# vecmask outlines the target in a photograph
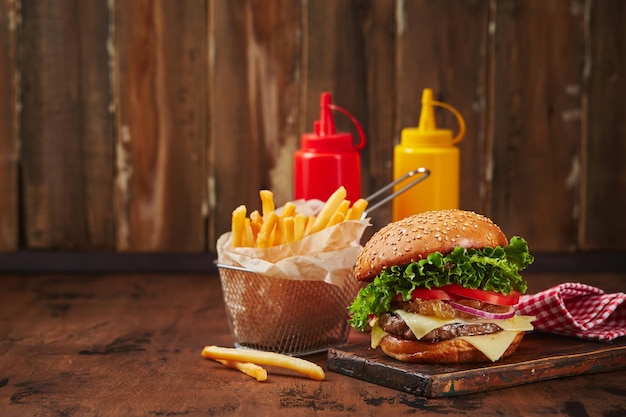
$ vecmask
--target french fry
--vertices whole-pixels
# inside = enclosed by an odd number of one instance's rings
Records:
[[[311,233],[311,230],[316,218],[315,216],[308,216],[307,219],[307,223],[306,223],[304,235],[307,236]]]
[[[344,219],[350,207],[350,201],[344,199],[337,208],[335,213],[339,213],[343,214]]]
[[[293,202],[286,202],[279,216],[275,211],[274,194],[268,190],[261,190],[259,193],[262,205],[261,211],[255,210],[246,217],[247,208],[244,204],[236,208],[232,214],[232,241],[234,247],[241,247],[266,248],[283,244],[296,242],[309,235],[347,220],[361,220],[368,204],[366,200],[360,199],[352,204],[346,199],[347,191],[342,185],[334,192],[324,204],[317,216],[308,216],[297,212],[297,205]]]
[[[232,243],[233,247],[241,247],[242,243],[246,214],[246,205],[239,205],[232,213]]]
[[[263,223],[263,219],[261,215],[258,210],[254,210],[250,215],[251,226],[253,233],[254,238],[255,242],[258,234],[261,229]]]
[[[281,217],[285,218],[286,217],[291,217],[295,215],[297,207],[296,206],[293,202],[287,202],[284,206],[281,215]]]
[[[276,219],[276,222],[271,237],[272,246],[278,246],[283,244],[284,242],[284,229],[282,220],[279,215]]]
[[[328,228],[344,221],[346,217],[348,211],[350,207],[350,201],[344,199],[337,208],[335,212],[331,216],[327,224],[322,228]]]
[[[275,212],[270,212],[267,219],[263,221],[263,224],[257,236],[257,248],[265,248],[269,247],[270,243],[272,242],[271,237],[273,231],[279,218]]]
[[[325,228],[336,210],[341,205],[342,201],[346,198],[347,194],[346,187],[340,186],[328,199],[320,212],[316,217],[315,221],[310,230],[309,234],[315,233]]]
[[[240,362],[248,362],[260,365],[272,366],[295,371],[312,379],[320,381],[325,379],[325,374],[322,368],[316,364],[307,360],[277,353],[247,349],[242,349],[213,346],[205,346],[202,351],[202,356],[211,359],[221,359]]]
[[[251,220],[249,218],[245,218],[244,221],[244,227],[242,239],[242,246],[245,247],[254,247],[255,245],[255,239],[251,224]]]
[[[332,216],[326,227],[328,228],[344,221],[345,217],[345,216],[342,212],[338,211],[336,211]]]
[[[273,193],[268,190],[260,190],[260,196],[262,203],[262,214],[264,220],[268,218],[270,214],[275,211],[275,204],[273,198]]]
[[[284,233],[284,243],[288,243],[286,244],[292,243],[295,241],[294,234],[294,228],[295,220],[293,216],[288,216],[290,217],[286,217],[282,218],[283,229]]]
[[[213,359],[225,366],[230,368],[239,370],[243,373],[256,379],[257,381],[262,382],[267,380],[267,371],[262,367],[258,365],[248,362],[240,362],[221,359]]]
[[[346,220],[361,220],[362,217],[368,204],[367,200],[360,198],[352,204],[352,207],[350,208],[346,217]]]
[[[305,236],[305,232],[308,219],[304,214],[299,213],[294,216],[294,241],[299,241]]]

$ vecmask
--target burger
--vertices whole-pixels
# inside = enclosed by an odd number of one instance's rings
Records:
[[[527,289],[527,284],[519,273],[534,261],[523,238],[516,236],[508,241],[501,229],[488,218],[474,212],[454,209],[420,213],[389,224],[375,233],[364,246],[354,266],[354,276],[364,284],[349,308],[351,326],[362,331],[371,330],[371,348],[380,347],[385,354],[400,361],[420,363],[457,363],[495,361],[510,355],[517,349],[525,333],[532,330],[533,317],[516,314],[516,305],[520,297]]]

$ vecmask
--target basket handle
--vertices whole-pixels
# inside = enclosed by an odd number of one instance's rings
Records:
[[[409,171],[406,174],[376,191],[364,199],[368,201],[368,209],[363,214],[362,219],[368,217],[369,213],[411,188],[419,183],[429,177],[430,173],[429,169],[422,167]],[[406,179],[414,176],[420,174],[420,176],[402,188],[396,191],[372,205],[369,204],[383,193]]]

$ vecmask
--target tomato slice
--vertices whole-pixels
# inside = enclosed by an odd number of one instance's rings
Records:
[[[432,299],[441,300],[451,300],[454,298],[444,290],[438,289],[416,288],[411,293],[411,299],[434,300]],[[393,299],[397,301],[402,301],[402,294],[397,294]]]
[[[508,306],[514,305],[518,303],[520,294],[516,291],[506,295],[492,291],[487,291],[476,289],[466,288],[458,284],[451,284],[440,288],[441,290],[459,296],[473,299],[492,304]]]

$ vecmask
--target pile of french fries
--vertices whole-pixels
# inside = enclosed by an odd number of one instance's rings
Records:
[[[278,353],[245,349],[228,348],[212,345],[203,347],[202,356],[207,359],[212,359],[230,368],[236,369],[262,382],[267,380],[267,370],[260,365],[271,366],[295,371],[312,379],[321,381],[325,379],[325,373],[321,367],[307,360]]]
[[[364,199],[359,199],[352,204],[346,199],[347,193],[344,187],[340,186],[327,200],[319,213],[315,216],[309,216],[296,212],[296,205],[292,202],[286,203],[280,215],[276,213],[273,193],[268,190],[261,190],[260,195],[263,211],[253,210],[248,217],[246,205],[240,205],[232,213],[232,247],[241,247],[264,248],[297,242],[307,236],[347,220],[360,220],[367,206],[368,202]]]

